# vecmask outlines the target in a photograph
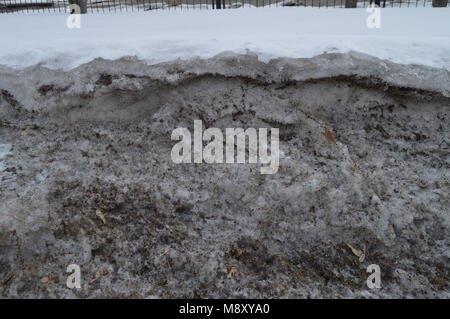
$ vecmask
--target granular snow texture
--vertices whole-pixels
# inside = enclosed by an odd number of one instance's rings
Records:
[[[366,297],[380,298],[401,297],[449,298],[449,101],[449,71],[427,67],[399,65],[360,54],[327,54],[309,59],[277,59],[264,64],[253,55],[226,54],[205,60],[178,61],[150,66],[132,57],[113,61],[98,59],[69,71],[52,70],[37,66],[21,70],[0,67],[0,293],[1,297],[80,298],[90,297],[151,298],[200,297],[247,298]],[[170,158],[172,130],[179,126],[193,130],[193,120],[202,119],[204,127],[280,128],[280,170],[272,175],[260,175],[260,164],[174,164]],[[73,262],[81,266],[82,289],[66,288],[66,267]],[[368,289],[366,267],[377,263],[381,269],[382,289]],[[345,243],[367,253],[362,263]],[[336,143],[324,136],[329,129]],[[95,212],[101,209],[107,224]]]

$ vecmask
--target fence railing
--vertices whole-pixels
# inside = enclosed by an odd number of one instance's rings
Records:
[[[340,8],[351,7],[359,7],[363,8],[375,3],[382,7],[391,8],[396,7],[448,7],[450,4],[448,0],[354,0],[0,0],[0,13],[12,13],[67,12],[67,7],[71,4],[77,4],[84,1],[87,13],[128,12],[137,11],[164,10],[201,10],[224,9],[235,9],[251,7],[307,7],[330,8]]]

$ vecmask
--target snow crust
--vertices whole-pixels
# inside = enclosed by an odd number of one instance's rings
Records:
[[[255,52],[264,63],[276,57],[306,58],[325,53],[342,53],[356,51],[403,64],[419,64],[446,69],[450,69],[450,22],[448,9],[426,8],[387,8],[381,10],[381,29],[369,29],[365,23],[370,14],[365,9],[287,8],[244,8],[237,10],[184,10],[112,13],[108,14],[92,13],[81,16],[81,29],[69,29],[66,25],[67,15],[55,13],[23,14],[4,14],[0,20],[0,63],[15,68],[22,68],[38,64],[55,69],[61,68],[68,70],[97,58],[116,59],[126,56],[135,56],[149,64],[171,61],[176,59],[209,58],[225,51],[237,53]]]

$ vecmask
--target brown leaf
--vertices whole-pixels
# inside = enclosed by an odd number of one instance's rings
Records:
[[[439,284],[441,286],[445,286],[446,284],[446,280],[443,278],[435,278],[435,283]]]
[[[23,131],[21,132],[21,136],[29,136],[33,135],[31,132]]]
[[[330,130],[326,130],[325,133],[325,138],[329,141],[335,144],[336,144],[336,142]]]
[[[237,268],[233,266],[232,266],[228,268],[228,278],[231,278],[236,272],[237,274]]]
[[[238,258],[243,254],[243,250],[238,248],[233,248],[231,251],[232,255],[236,258]]]
[[[59,276],[56,274],[52,275],[49,279],[51,281],[57,279]]]

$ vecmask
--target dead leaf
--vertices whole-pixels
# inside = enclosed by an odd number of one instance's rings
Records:
[[[21,132],[21,136],[29,136],[33,135],[31,132],[23,131]]]
[[[161,257],[165,255],[173,249],[171,248],[167,248],[164,252],[160,254],[160,258]]]
[[[325,138],[329,141],[335,144],[336,144],[336,142],[330,130],[326,130],[325,133]]]
[[[52,275],[49,279],[50,280],[54,280],[58,278],[59,276],[56,274]]]
[[[243,250],[238,248],[233,248],[231,251],[232,255],[236,258],[240,257],[243,253]]]
[[[232,266],[228,268],[228,276],[226,277],[231,278],[236,272],[237,274],[237,268],[233,266]]]
[[[13,215],[13,218],[17,220],[19,220],[18,216],[17,215]]]
[[[103,224],[105,224],[106,226],[107,222],[106,219],[102,210],[98,209],[96,211],[96,215],[102,220]]]
[[[446,280],[443,278],[435,278],[435,279],[434,281],[441,286],[445,286],[446,284]]]

